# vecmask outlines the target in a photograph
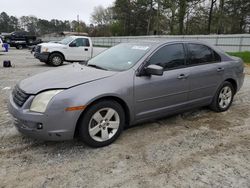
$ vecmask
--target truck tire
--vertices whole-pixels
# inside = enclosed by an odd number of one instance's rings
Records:
[[[20,44],[16,46],[16,49],[23,49],[23,45],[20,45]]]
[[[63,64],[64,59],[62,55],[58,53],[54,53],[50,55],[49,60],[49,64],[53,66],[59,66]]]

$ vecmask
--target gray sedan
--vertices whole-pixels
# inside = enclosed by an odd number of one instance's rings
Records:
[[[34,138],[46,140],[65,140],[72,139],[76,136],[80,137],[87,145],[94,147],[106,146],[116,140],[126,126],[156,118],[162,117],[202,106],[208,106],[216,112],[226,111],[230,106],[237,91],[241,88],[244,78],[244,68],[242,60],[228,55],[214,47],[197,41],[167,41],[165,42],[131,43],[120,44],[107,50],[90,60],[87,65],[73,64],[33,76],[18,83],[11,94],[9,104],[9,112],[14,116],[14,123],[19,131]]]

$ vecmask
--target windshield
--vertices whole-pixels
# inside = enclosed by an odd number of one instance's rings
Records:
[[[57,42],[58,43],[66,45],[72,41],[74,39],[71,37],[67,37],[62,40]]]
[[[124,44],[123,44],[120,44],[107,50],[98,55],[90,60],[89,59],[88,65],[98,67],[104,69],[115,71],[122,71],[130,69],[134,65],[148,52],[151,46],[147,45]]]

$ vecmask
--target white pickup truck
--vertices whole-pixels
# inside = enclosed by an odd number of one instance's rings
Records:
[[[91,40],[89,37],[81,36],[69,36],[58,42],[40,43],[42,44],[37,45],[34,51],[34,56],[42,62],[46,63],[47,64],[55,66],[59,66],[63,64],[64,61],[71,62],[80,62],[85,61],[89,59],[93,56],[93,45]]]

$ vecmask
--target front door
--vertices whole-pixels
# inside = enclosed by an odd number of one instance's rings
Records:
[[[67,52],[68,59],[66,60],[75,61],[84,61],[88,60],[91,55],[91,50],[90,46],[89,39],[85,38],[78,38],[71,42],[71,43],[68,48],[68,54]]]
[[[155,64],[164,67],[164,74],[161,76],[157,76],[153,75],[149,76],[135,76],[134,84],[135,86],[134,90],[135,94],[135,114],[136,120],[140,120],[158,116],[162,116],[165,114],[170,113],[176,110],[182,106],[184,107],[187,101],[188,91],[188,85],[189,81],[188,77],[189,73],[189,68],[185,68],[185,54],[183,44],[172,44],[162,47],[155,52],[151,57],[147,65],[151,64]]]

